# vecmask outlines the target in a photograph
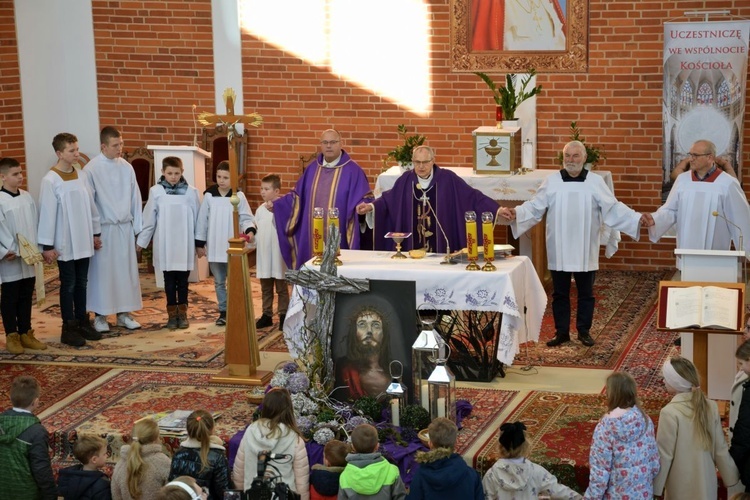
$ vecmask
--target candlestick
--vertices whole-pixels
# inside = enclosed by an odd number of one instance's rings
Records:
[[[398,399],[393,398],[395,399],[391,399],[390,404],[392,420],[392,424],[397,427],[400,427],[400,418],[399,403]]]
[[[322,258],[324,247],[324,223],[323,219],[324,215],[324,208],[316,207],[313,212],[313,233],[312,237],[314,261],[313,262],[314,265],[320,265],[322,262]]]
[[[339,218],[339,209],[336,207],[330,207],[328,213],[328,227],[330,228],[331,225],[335,225],[336,227],[340,229]],[[341,265],[342,261],[339,259],[340,253],[340,245],[337,249],[335,263],[337,265]],[[345,237],[345,233],[341,233],[341,238]]]
[[[472,211],[465,212],[466,229],[466,233],[467,255],[469,262],[466,268],[468,270],[478,270],[480,269],[476,262],[478,258],[477,226],[476,219],[476,213]]]
[[[483,252],[485,263],[481,270],[490,272],[496,270],[496,267],[491,263],[494,259],[494,215],[490,212],[484,212],[482,215]]]

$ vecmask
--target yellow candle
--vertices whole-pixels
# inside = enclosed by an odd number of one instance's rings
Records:
[[[323,230],[324,222],[322,217],[315,217],[313,221],[313,253],[316,255],[322,255],[324,247]]]
[[[471,221],[466,221],[466,235],[468,258],[477,260],[478,256],[477,225],[475,220]]]
[[[484,222],[484,220],[482,224],[483,242],[483,250],[485,259],[494,259],[494,236],[493,232],[494,228],[494,224],[490,221],[491,222]]]

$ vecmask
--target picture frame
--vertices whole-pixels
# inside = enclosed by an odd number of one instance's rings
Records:
[[[580,73],[588,71],[588,25],[589,0],[451,0],[451,36],[450,49],[451,71],[456,72],[490,72],[523,73],[534,67],[538,73]],[[513,19],[519,19],[519,23],[511,25]]]

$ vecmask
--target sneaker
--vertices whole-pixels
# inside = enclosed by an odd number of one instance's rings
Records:
[[[125,328],[129,330],[141,329],[141,324],[136,321],[129,313],[117,313],[117,321],[116,326]]]
[[[93,326],[96,331],[101,333],[110,331],[110,328],[106,318],[106,316],[99,315],[95,315],[95,320],[94,318]]]
[[[20,340],[23,347],[34,350],[47,350],[47,345],[35,338],[33,329],[29,329],[26,333],[20,335]]]
[[[24,348],[21,342],[20,337],[18,333],[11,333],[6,336],[6,348],[9,353],[14,354],[24,354]]]
[[[226,324],[226,311],[220,311],[219,316],[215,322],[215,325],[220,326],[225,326]]]
[[[273,325],[273,321],[271,316],[268,316],[264,314],[256,321],[256,328],[265,328]]]

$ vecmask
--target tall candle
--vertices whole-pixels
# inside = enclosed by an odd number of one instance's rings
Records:
[[[420,391],[421,396],[420,399],[421,406],[428,411],[430,410],[429,405],[429,396],[428,383],[422,381]]]
[[[494,236],[493,231],[494,229],[494,225],[491,220],[490,222],[483,221],[482,225],[483,243],[483,250],[485,259],[494,259]]]
[[[475,219],[473,220],[466,220],[466,237],[468,258],[473,259],[478,259],[477,224]]]
[[[446,417],[446,398],[438,398],[437,401],[437,416],[440,417]]]
[[[318,217],[314,217],[313,222],[313,253],[316,255],[322,255],[324,247],[323,230],[324,222],[322,216]]]
[[[399,427],[400,425],[400,417],[399,402],[397,398],[393,398],[390,402],[391,411],[392,419],[392,425]]]

